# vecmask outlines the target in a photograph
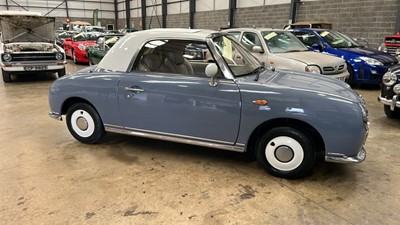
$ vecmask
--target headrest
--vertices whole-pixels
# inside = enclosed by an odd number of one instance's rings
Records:
[[[184,58],[182,54],[183,53],[175,52],[170,52],[168,55],[169,60],[176,65],[182,64],[184,62]]]
[[[150,71],[154,71],[161,67],[161,60],[159,55],[150,53],[143,56],[142,61],[142,62]]]

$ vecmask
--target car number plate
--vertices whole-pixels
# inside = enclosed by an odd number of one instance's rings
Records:
[[[38,71],[47,70],[48,67],[46,66],[25,66],[23,67],[25,71]]]

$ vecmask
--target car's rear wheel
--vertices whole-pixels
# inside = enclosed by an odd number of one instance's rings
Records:
[[[71,106],[68,110],[66,117],[66,122],[69,130],[73,137],[77,139],[78,141],[89,144],[93,144],[98,142],[104,137],[105,133],[104,127],[101,119],[99,115],[95,109],[91,105],[84,103],[78,103]]]
[[[386,105],[384,105],[384,111],[387,117],[389,118],[393,118],[397,119],[400,118],[400,110],[399,108],[395,108],[395,110],[393,111],[390,110],[390,106]]]
[[[258,141],[256,151],[256,157],[260,164],[272,175],[284,178],[297,178],[304,177],[313,167],[315,163],[316,153],[312,140],[302,132],[296,129],[289,127],[277,127],[266,132]]]
[[[10,72],[8,72],[3,69],[2,68],[2,72],[3,80],[6,84],[7,83],[11,82],[11,76]]]

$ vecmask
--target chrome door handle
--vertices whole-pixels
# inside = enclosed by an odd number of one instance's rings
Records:
[[[145,90],[139,87],[125,87],[124,90],[127,91],[139,93],[137,92],[142,92]]]

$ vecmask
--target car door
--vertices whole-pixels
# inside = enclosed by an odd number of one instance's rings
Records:
[[[184,74],[167,71],[159,72],[134,70],[125,74],[120,81],[118,89],[118,97],[120,112],[125,128],[134,131],[163,135],[174,137],[213,142],[223,144],[234,144],[237,138],[239,127],[241,109],[239,89],[234,81],[220,78],[217,86],[210,86],[210,79],[203,74]]]

